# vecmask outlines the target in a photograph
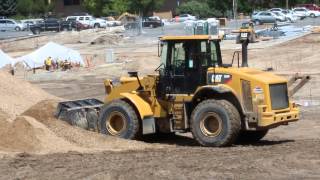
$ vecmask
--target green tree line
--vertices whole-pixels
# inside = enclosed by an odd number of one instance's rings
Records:
[[[28,16],[37,16],[42,15],[52,10],[53,8],[53,4],[48,4],[48,1],[46,0],[0,0],[0,15],[5,16],[15,15]]]
[[[156,11],[163,6],[165,0],[82,0],[82,6],[91,14],[98,16],[120,15],[124,12],[129,12],[138,14],[145,16],[151,12]],[[175,14],[188,13],[201,17],[211,17],[213,16],[218,17],[232,15],[232,8],[233,0],[184,0],[176,10]],[[54,3],[48,4],[48,0],[0,0],[0,15],[4,15],[9,16],[9,15],[36,16],[42,15],[53,10]],[[265,9],[273,7],[286,7],[286,0],[235,0],[237,5],[237,12],[240,12],[248,14],[254,10]],[[293,7],[297,4],[310,3],[314,3],[319,4],[319,0],[288,0],[289,3],[289,7]],[[53,2],[58,0],[50,0]]]
[[[177,8],[177,14],[185,13],[189,13],[195,15],[199,17],[208,17],[212,16],[219,17],[231,15],[233,11],[233,0],[223,0],[225,1],[217,0],[187,0]],[[255,10],[266,9],[275,7],[279,7],[286,8],[286,0],[235,0],[237,8],[237,12],[248,14]],[[319,4],[319,0],[288,0],[289,4],[289,8],[294,7],[298,4],[312,3]]]
[[[117,15],[121,14],[125,12],[130,12],[142,15],[147,15],[149,11],[150,12],[154,11],[158,9],[163,5],[164,1],[165,0],[83,0],[83,6],[91,13],[96,16],[100,16]]]

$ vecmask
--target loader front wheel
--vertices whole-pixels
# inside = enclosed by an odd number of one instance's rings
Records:
[[[117,100],[113,102],[112,102],[105,106],[103,108],[100,114],[99,121],[101,132],[101,133],[126,139],[135,139],[138,137],[139,131],[139,120],[137,115],[134,109],[131,105],[126,102],[122,100]]]
[[[241,125],[240,116],[238,110],[229,102],[225,100],[216,100],[210,99],[199,103],[193,111],[191,117],[191,131],[196,141],[200,144],[204,146],[220,147],[225,146],[231,145],[236,140],[241,129]]]

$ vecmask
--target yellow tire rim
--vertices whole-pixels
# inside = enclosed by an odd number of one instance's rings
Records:
[[[125,117],[122,113],[115,111],[117,112],[112,112],[106,122],[106,126],[108,131],[111,135],[116,136],[120,135],[127,127],[127,122]]]
[[[200,128],[202,133],[206,136],[210,137],[214,137],[218,136],[221,132],[222,130],[222,121],[220,117],[216,113],[212,112],[211,112],[207,114],[200,120]]]

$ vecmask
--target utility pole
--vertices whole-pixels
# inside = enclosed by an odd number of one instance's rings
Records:
[[[233,0],[233,18],[236,19],[237,15],[237,0]]]
[[[289,9],[289,0],[286,0],[286,9]]]

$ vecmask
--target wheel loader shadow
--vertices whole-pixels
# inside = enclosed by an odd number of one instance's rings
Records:
[[[295,142],[294,140],[287,139],[285,140],[261,140],[257,142],[236,142],[235,145],[246,146],[270,146],[283,144]]]
[[[162,135],[147,135],[142,138],[142,142],[143,141],[147,143],[156,143],[172,145],[183,146],[191,146],[189,147],[201,146],[191,137],[193,136],[185,136],[172,134],[164,135],[166,134]],[[261,140],[257,142],[237,142],[233,145],[236,146],[254,146],[258,147],[263,146],[270,146],[283,144],[295,142],[296,141],[292,140],[286,139],[288,140]]]
[[[183,146],[199,146],[199,145],[192,137],[184,136],[173,134],[163,134],[159,135],[147,135],[143,136],[142,141],[146,142],[147,143],[156,143],[172,145]]]

